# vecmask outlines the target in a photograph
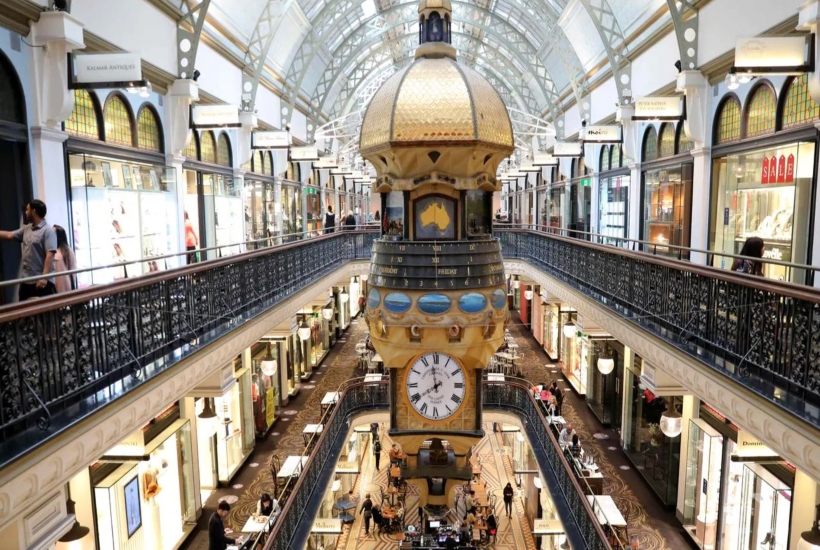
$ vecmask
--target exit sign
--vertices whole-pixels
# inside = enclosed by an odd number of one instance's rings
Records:
[[[582,187],[590,187],[591,185],[591,178],[582,178],[580,181],[581,188]]]

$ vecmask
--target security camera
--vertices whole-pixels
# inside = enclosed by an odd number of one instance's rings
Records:
[[[291,130],[291,123],[290,125],[289,123],[285,125],[285,130],[288,132],[292,131]]]
[[[682,64],[680,60],[677,60],[674,65],[678,72],[678,73],[682,72]]]
[[[201,73],[200,71],[195,69],[193,73],[193,81],[196,82],[197,82],[199,77],[200,77]]]
[[[52,9],[55,11],[67,11],[68,7],[68,3],[67,0],[54,0],[52,4]]]

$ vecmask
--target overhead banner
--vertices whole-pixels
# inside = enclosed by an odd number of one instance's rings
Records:
[[[676,96],[654,97],[646,97],[636,100],[635,105],[635,113],[632,120],[680,120],[683,115],[683,110],[681,98]]]
[[[621,143],[621,125],[593,126],[595,125],[585,127],[585,132],[584,143]]]
[[[318,147],[302,146],[304,147],[292,147],[290,150],[290,157],[292,161],[301,161],[305,162],[310,161],[319,161]]]
[[[738,69],[749,69],[767,72],[777,72],[777,69],[797,69],[806,65],[806,41],[803,36],[797,37],[763,37],[739,38],[736,43],[734,67]]]
[[[556,142],[554,146],[553,153],[553,157],[577,157],[582,156],[583,153],[582,142]]]
[[[81,54],[72,56],[74,73],[70,88],[137,87],[148,84],[143,80],[140,54],[128,53],[105,53],[103,54]]]
[[[547,153],[536,153],[534,156],[533,165],[541,167],[546,166],[558,166],[559,162],[558,158],[554,157],[554,156]]]
[[[198,105],[193,108],[193,115],[192,120],[194,128],[201,129],[231,127],[239,127],[239,109],[237,105],[223,104],[218,105]]]
[[[290,143],[290,135],[288,132],[280,131],[254,131],[252,134],[252,149],[285,149],[289,147]]]

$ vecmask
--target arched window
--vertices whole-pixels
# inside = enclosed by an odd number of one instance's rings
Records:
[[[801,126],[814,121],[820,118],[820,106],[813,99],[809,93],[807,81],[808,75],[804,74],[794,78],[787,84],[781,115],[781,128],[785,130]]]
[[[694,147],[694,142],[689,137],[686,132],[685,128],[685,124],[682,120],[678,126],[678,154],[683,153],[691,151]]]
[[[118,94],[113,94],[107,99],[104,110],[105,136],[105,142],[115,143],[128,146],[134,146],[132,118],[131,114],[124,100]]]
[[[675,155],[675,128],[673,124],[669,123],[665,123],[661,125],[659,144],[659,158],[669,157]]]
[[[622,167],[621,148],[621,144],[615,144],[611,146],[610,160],[610,165],[612,169],[618,168]]]
[[[15,70],[11,64],[4,56],[0,55],[0,120],[13,123],[24,125],[26,124],[25,101]]]
[[[274,175],[274,168],[272,152],[268,151],[266,155],[267,163],[267,169],[266,174],[269,175]]]
[[[94,98],[87,90],[74,90],[74,108],[70,117],[65,123],[65,131],[70,134],[91,139],[100,139],[100,136],[97,111]]]
[[[264,152],[262,155],[262,163],[260,173],[267,174],[271,174],[271,170],[270,157],[268,153]]]
[[[716,126],[715,139],[715,144],[723,144],[739,140],[741,136],[740,118],[741,112],[739,101],[734,97],[730,97],[725,100],[718,113]]]
[[[189,130],[189,139],[188,144],[185,149],[183,153],[188,159],[197,160],[199,159],[199,154],[198,139],[197,134],[193,130]]]
[[[143,105],[140,109],[138,117],[138,134],[138,148],[152,151],[163,152],[163,147],[158,118],[152,108],[147,105]]]
[[[200,136],[200,148],[201,160],[204,162],[216,163],[216,144],[214,135],[212,131],[203,131]]]
[[[225,166],[232,166],[231,143],[227,134],[224,132],[219,135],[219,141],[217,150],[218,154],[218,164]]]
[[[256,150],[252,156],[252,171],[256,173],[263,173],[263,158],[264,152],[260,150]]]
[[[746,109],[745,132],[745,137],[754,137],[774,133],[776,125],[776,99],[774,91],[767,83],[763,82],[757,86],[751,95]]]
[[[609,146],[604,145],[601,149],[600,162],[600,171],[603,172],[609,170],[611,167],[611,163],[610,156],[611,152]]]
[[[653,126],[649,126],[644,135],[642,157],[644,162],[656,160],[658,157],[657,142],[657,132]]]

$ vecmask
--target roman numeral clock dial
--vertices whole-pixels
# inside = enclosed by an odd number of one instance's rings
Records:
[[[419,414],[428,419],[436,421],[447,419],[456,413],[464,401],[465,393],[465,373],[459,362],[448,354],[437,352],[428,352],[419,357],[410,367],[406,378],[407,392],[410,403]]]

